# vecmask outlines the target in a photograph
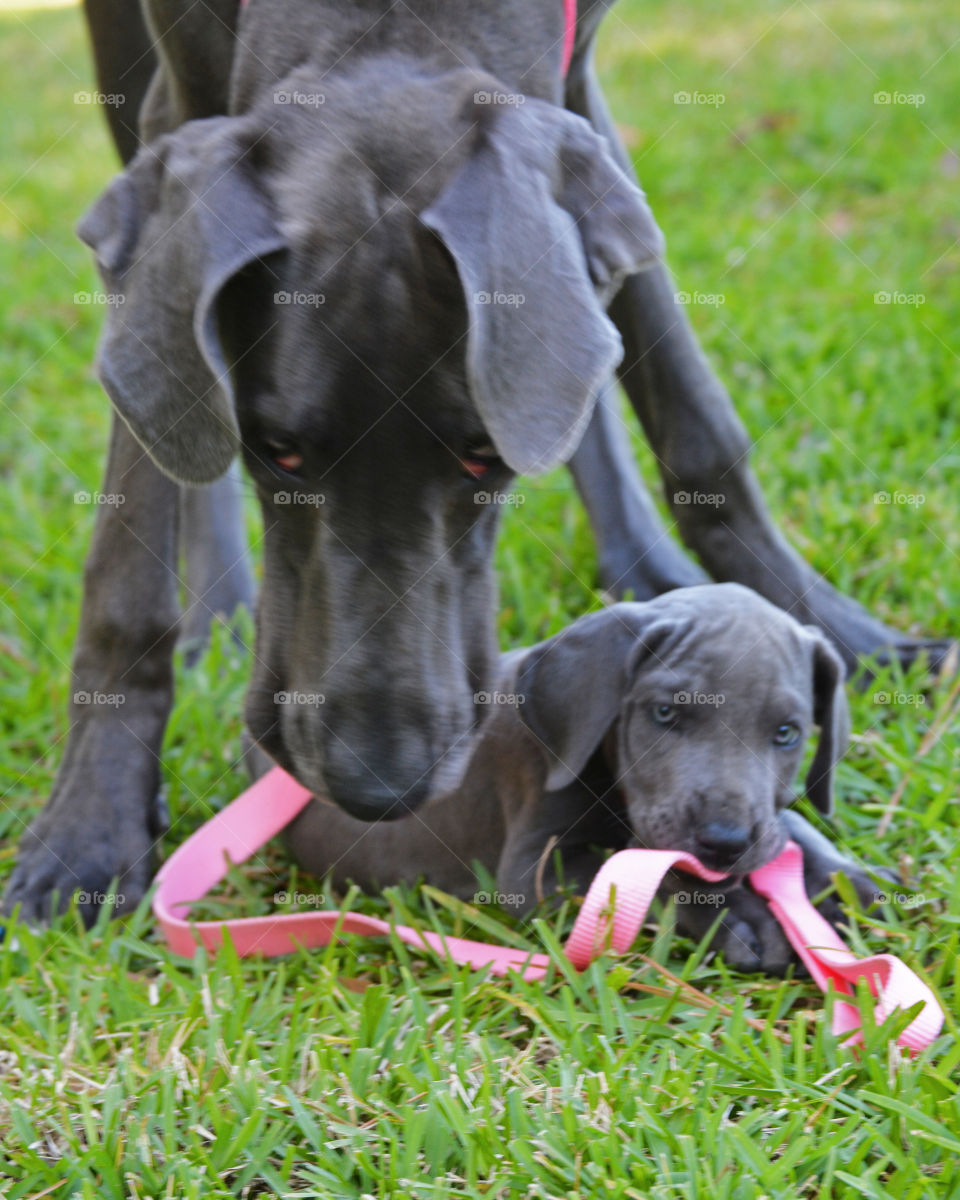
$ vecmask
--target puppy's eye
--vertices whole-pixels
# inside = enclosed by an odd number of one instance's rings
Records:
[[[673,724],[677,717],[678,713],[676,706],[668,703],[660,703],[653,705],[651,711],[651,715],[656,723],[667,726]]]
[[[495,448],[490,442],[468,446],[459,462],[461,469],[467,476],[476,480],[481,479],[494,469],[502,465],[502,461]]]
[[[779,726],[774,735],[774,744],[783,748],[790,748],[796,746],[801,738],[801,730],[795,723],[784,723]]]

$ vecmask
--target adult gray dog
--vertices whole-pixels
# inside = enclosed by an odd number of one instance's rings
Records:
[[[125,495],[123,506],[100,508],[84,578],[83,611],[73,667],[75,692],[125,694],[123,708],[73,704],[65,755],[50,800],[25,834],[5,903],[36,919],[76,889],[101,897],[115,876],[129,905],[151,878],[161,742],[172,698],[172,656],[177,636],[201,637],[210,617],[254,600],[236,492],[239,453],[264,507],[264,569],[246,721],[259,745],[300,780],[360,819],[400,816],[442,789],[479,718],[471,697],[490,683],[496,660],[491,562],[498,506],[477,506],[476,490],[502,491],[514,476],[568,461],[596,533],[603,583],[643,599],[707,578],[668,538],[637,476],[611,400],[615,367],[656,454],[679,531],[712,577],[743,582],[831,638],[848,664],[885,646],[907,661],[921,646],[883,626],[817,576],[776,532],[747,463],[748,441],[727,395],[701,354],[661,259],[662,239],[606,111],[591,68],[592,37],[610,0],[582,0],[570,72],[562,78],[562,0],[252,0],[143,0],[86,0],[101,91],[127,98],[108,114],[126,169],[83,220],[79,233],[95,252],[106,290],[115,294],[99,353],[99,373],[116,410],[103,491]],[[324,706],[278,706],[276,694],[323,693]],[[724,493],[722,507],[680,503],[683,492]],[[188,610],[180,621],[178,554],[183,551]]]
[[[328,803],[313,801],[285,833],[302,866],[342,887],[352,880],[371,890],[420,878],[467,898],[477,892],[477,862],[494,875],[502,906],[523,913],[557,887],[556,858],[561,860],[563,881],[584,892],[607,850],[635,846],[686,850],[732,879],[716,886],[671,873],[663,891],[675,895],[679,928],[700,939],[722,914],[713,944],[738,969],[782,972],[793,959],[789,945],[765,902],[739,878],[773,859],[789,836],[803,845],[807,889],[812,896],[829,889],[834,871],[847,873],[864,903],[871,903],[877,889],[864,869],[845,859],[790,806],[796,777],[811,730],[819,725],[819,741],[805,780],[806,797],[826,816],[832,811],[833,768],[845,750],[849,732],[842,663],[825,638],[738,584],[693,586],[644,603],[621,603],[581,618],[546,642],[504,655],[486,702],[493,710],[479,732],[462,778],[448,795],[392,823],[363,823]],[[832,899],[826,913],[836,920],[840,910]]]

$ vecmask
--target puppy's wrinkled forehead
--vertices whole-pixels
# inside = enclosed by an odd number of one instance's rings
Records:
[[[802,626],[793,618],[748,589],[738,585],[726,584],[690,588],[670,593],[651,603],[651,608],[661,608],[662,616],[648,645],[647,672],[652,676],[659,674],[692,685],[711,685],[712,690],[741,690],[776,681],[790,682],[808,695],[811,683],[809,640]]]

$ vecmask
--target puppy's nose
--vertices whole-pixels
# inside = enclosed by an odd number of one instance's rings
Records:
[[[749,849],[752,841],[751,831],[746,827],[718,822],[709,822],[700,829],[697,836],[698,843],[708,858],[719,863],[733,863]]]

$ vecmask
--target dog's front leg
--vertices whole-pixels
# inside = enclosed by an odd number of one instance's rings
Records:
[[[118,417],[114,417],[108,463],[91,548],[86,562],[81,622],[74,655],[66,750],[48,802],[23,835],[19,860],[3,901],[6,912],[19,903],[24,920],[37,921],[49,918],[55,892],[63,909],[77,890],[83,918],[91,922],[101,906],[128,908],[140,900],[151,876],[153,851],[158,834],[159,753],[172,698],[172,657],[179,615],[176,566],[177,485],[161,474]],[[111,880],[119,879],[116,897],[108,896]]]
[[[187,605],[181,624],[180,641],[190,661],[196,658],[208,642],[211,628],[217,618],[229,618],[240,608],[254,609],[255,582],[249,557],[244,522],[242,500],[244,484],[239,464],[235,462],[224,476],[205,487],[184,487],[180,489],[179,534],[186,584]]]
[[[619,400],[612,380],[602,391],[581,442],[569,464],[574,481],[586,509],[596,541],[599,573],[603,587],[619,599],[629,592],[634,600],[642,601],[678,587],[708,582],[708,578],[683,552],[667,532],[637,470],[618,405]]]

